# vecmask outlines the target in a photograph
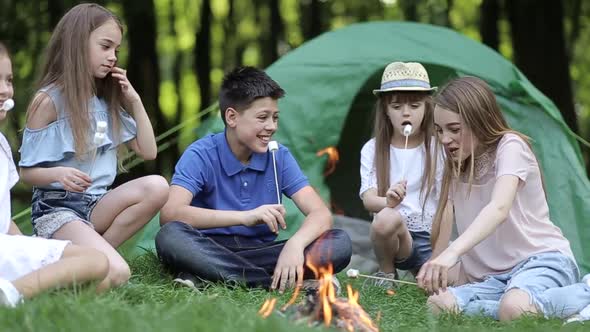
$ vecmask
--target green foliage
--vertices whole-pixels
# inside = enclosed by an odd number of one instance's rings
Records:
[[[156,30],[156,48],[160,77],[158,97],[143,100],[157,100],[157,105],[145,105],[159,113],[167,124],[175,125],[180,121],[188,121],[182,129],[158,143],[178,147],[173,153],[160,155],[159,165],[174,165],[184,147],[196,138],[195,130],[200,124],[200,120],[195,120],[198,111],[207,108],[199,91],[207,87],[214,103],[223,74],[235,66],[244,64],[265,67],[269,65],[267,51],[276,49],[280,57],[305,42],[304,30],[310,27],[311,0],[278,0],[281,30],[271,31],[271,2],[259,0],[210,0],[210,48],[204,49],[197,44],[197,35],[203,28],[201,20],[204,0],[153,0],[135,5],[154,6]],[[5,0],[0,15],[0,35],[12,50],[15,79],[15,110],[0,128],[11,144],[17,160],[26,107],[35,90],[34,81],[40,67],[42,51],[50,36],[54,24],[64,12],[79,1],[52,0],[28,1]],[[379,20],[407,20],[409,8],[415,8],[417,21],[447,26],[480,41],[479,28],[481,0],[452,1],[446,0],[365,0],[349,0],[329,1],[319,0],[321,29],[334,30],[357,22]],[[586,55],[589,42],[590,4],[582,0],[579,12],[571,8],[575,2],[566,2],[565,20],[571,57],[571,72],[582,137],[588,139],[590,135],[590,78],[586,74],[590,69],[590,60]],[[510,36],[510,26],[505,15],[501,15],[498,23],[499,31],[499,52],[508,59],[512,59],[512,42]],[[123,0],[100,1],[124,20],[125,16]],[[128,35],[125,35],[120,54],[120,65],[125,66],[137,60],[129,58]],[[206,57],[211,62],[207,77],[196,77],[196,62]],[[15,198],[26,203],[30,196],[30,188],[19,186],[12,192]],[[575,18],[579,19],[577,38],[570,38]],[[276,44],[266,48],[271,32],[276,32]],[[161,126],[157,135],[167,129]],[[153,120],[159,118],[150,113]]]

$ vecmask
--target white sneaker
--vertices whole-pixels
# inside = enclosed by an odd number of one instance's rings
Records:
[[[588,305],[583,309],[579,312],[579,313],[572,316],[566,320],[564,324],[567,324],[575,322],[579,322],[583,324],[586,321],[590,320],[590,305]]]
[[[0,306],[4,306],[13,308],[17,306],[18,304],[22,302],[22,296],[18,290],[14,286],[10,281],[4,279],[0,279]]]

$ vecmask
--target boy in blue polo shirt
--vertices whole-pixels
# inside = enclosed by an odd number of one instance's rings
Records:
[[[219,103],[225,127],[225,132],[206,136],[190,145],[177,163],[171,183],[169,199],[161,211],[160,219],[163,226],[156,237],[156,250],[163,264],[183,278],[197,277],[208,281],[235,281],[250,287],[268,287],[282,291],[315,276],[305,265],[305,260],[310,258],[315,266],[333,265],[336,273],[348,265],[351,255],[351,240],[344,231],[333,229],[331,213],[319,196],[311,186],[288,149],[281,145],[275,153],[278,186],[282,194],[292,199],[306,217],[302,225],[288,241],[275,241],[277,234],[286,227],[284,207],[277,199],[273,161],[268,145],[278,126],[278,99],[284,96],[284,90],[262,71],[251,67],[240,67],[225,75],[219,95]]]

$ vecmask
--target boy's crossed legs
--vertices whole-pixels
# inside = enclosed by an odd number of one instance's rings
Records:
[[[279,256],[286,242],[280,241],[264,243],[244,237],[228,235],[208,236],[189,225],[181,222],[171,222],[164,225],[156,237],[156,249],[162,263],[176,273],[186,272],[205,280],[212,281],[230,281],[242,283],[249,287],[270,287],[274,270]],[[312,259],[315,266],[326,266],[332,263],[335,274],[347,266],[350,260],[352,248],[350,238],[343,230],[333,229],[326,232],[307,247],[304,253],[305,257]],[[311,279],[315,277],[310,269],[304,266],[304,279]]]

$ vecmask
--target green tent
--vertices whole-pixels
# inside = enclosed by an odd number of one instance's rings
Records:
[[[556,106],[529,82],[515,66],[493,50],[453,30],[424,24],[393,22],[374,22],[357,24],[321,35],[285,55],[267,69],[267,73],[285,89],[288,95],[280,101],[281,121],[275,139],[289,147],[313,185],[327,201],[331,201],[336,210],[349,216],[366,217],[358,197],[360,148],[370,137],[375,98],[370,90],[379,85],[381,73],[388,63],[394,61],[416,61],[425,65],[435,86],[439,86],[452,77],[474,75],[486,80],[492,87],[502,108],[512,127],[533,138],[534,149],[544,170],[552,219],[562,230],[570,242],[580,266],[584,272],[590,271],[590,250],[584,250],[583,243],[590,243],[590,228],[585,219],[590,215],[590,183],[585,174],[584,164],[576,138],[565,124]],[[316,152],[331,146],[339,148],[340,160],[334,174],[323,176],[328,157],[317,157]],[[282,236],[287,237],[303,219],[293,204],[286,200],[291,227]],[[221,131],[224,127],[217,115],[198,129],[200,134]]]

